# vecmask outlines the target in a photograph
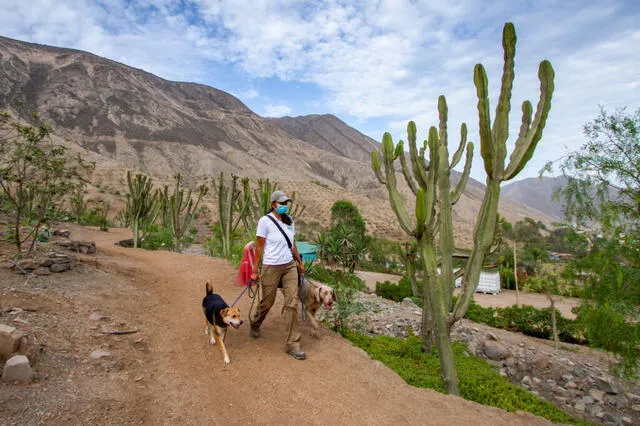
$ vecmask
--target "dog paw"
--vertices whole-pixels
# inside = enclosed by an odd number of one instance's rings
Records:
[[[207,335],[208,335],[208,328],[207,326],[204,330],[204,334]]]
[[[224,360],[225,365],[229,365],[230,364],[230,360],[229,357],[225,357]]]
[[[213,336],[210,340],[210,342],[212,345],[216,345],[216,341],[214,337]]]

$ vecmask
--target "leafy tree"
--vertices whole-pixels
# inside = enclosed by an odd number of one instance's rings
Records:
[[[42,227],[47,224],[61,207],[67,195],[83,188],[95,165],[87,163],[79,156],[72,155],[66,146],[54,144],[51,139],[52,129],[34,113],[32,117],[33,124],[23,122],[20,118],[16,120],[4,112],[0,117],[0,125],[4,140],[0,141],[0,189],[11,207],[15,219],[9,238],[15,242],[17,250],[21,251],[25,242],[30,242],[28,252],[32,252]],[[26,224],[27,235],[23,236],[20,229]]]
[[[584,126],[585,144],[559,161],[559,168],[568,179],[568,184],[557,193],[565,199],[565,215],[579,227],[585,229],[590,249],[588,255],[571,263],[566,272],[576,283],[584,285],[584,298],[579,310],[579,317],[586,330],[587,337],[592,345],[602,347],[618,355],[621,360],[619,372],[628,375],[637,374],[639,357],[640,333],[638,306],[640,302],[640,109],[628,114],[624,108],[610,114],[602,107],[599,116]],[[548,163],[544,170],[553,170],[553,163]]]

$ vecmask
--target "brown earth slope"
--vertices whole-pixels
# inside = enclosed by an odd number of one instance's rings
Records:
[[[303,339],[309,358],[301,363],[288,356],[282,350],[283,321],[278,314],[281,308],[280,297],[263,327],[263,337],[255,341],[248,336],[248,327],[230,331],[227,342],[232,364],[224,368],[220,353],[203,334],[203,317],[200,307],[205,279],[212,279],[216,290],[230,303],[240,291],[233,283],[235,270],[222,261],[201,256],[128,249],[114,246],[114,242],[129,236],[129,232],[118,230],[103,233],[77,228],[74,237],[95,239],[99,253],[95,259],[85,259],[84,272],[26,279],[19,275],[4,276],[0,288],[2,313],[13,307],[24,307],[22,313],[45,348],[44,360],[35,365],[41,376],[31,385],[0,384],[0,412],[2,423],[39,424],[202,424],[339,424],[543,425],[549,422],[527,414],[511,413],[408,385],[394,373],[328,330],[322,330],[322,340]],[[139,332],[130,336],[105,336],[98,333],[99,328],[137,328]],[[90,361],[88,354],[97,347],[106,349],[113,354],[105,360]],[[90,323],[88,315],[97,310],[112,322]],[[245,297],[238,303],[243,313],[249,312],[250,299]],[[54,318],[49,323],[37,318]]]

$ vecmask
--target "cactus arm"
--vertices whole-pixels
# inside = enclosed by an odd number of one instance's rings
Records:
[[[484,197],[478,217],[474,234],[474,239],[475,245],[466,263],[462,291],[458,299],[450,319],[451,323],[463,318],[467,310],[477,286],[484,259],[494,240],[495,223],[497,215],[500,193],[500,181],[488,178]]]
[[[454,154],[452,158],[451,163],[449,168],[452,170],[459,162],[464,152],[465,146],[467,143],[467,128],[466,123],[461,123],[461,139],[458,148]]]
[[[479,121],[480,149],[487,175],[494,178],[494,155],[493,142],[491,130],[491,123],[489,107],[488,92],[488,80],[484,68],[482,64],[477,64],[474,69],[474,83],[476,87],[478,101],[477,105]]]
[[[473,152],[474,146],[472,142],[468,142],[467,147],[465,165],[462,175],[456,186],[455,190],[452,195],[451,202],[454,206],[459,200],[467,184],[469,177],[472,164],[473,156]]]
[[[541,138],[551,106],[551,101],[554,88],[554,71],[549,61],[541,61],[539,68],[540,92],[540,96],[533,122],[526,132],[526,136],[523,135],[523,129],[527,121],[530,121],[531,109],[531,104],[527,106],[523,103],[523,124],[514,150],[510,157],[510,161],[503,178],[505,181],[513,178],[523,169],[532,156],[538,143]]]
[[[381,184],[386,185],[387,182],[383,176],[381,169],[381,163],[380,156],[378,150],[374,150],[371,154],[371,160],[372,168],[378,180]]]
[[[386,132],[383,136],[382,146],[382,150],[384,161],[386,181],[386,186],[388,193],[391,206],[397,217],[400,225],[404,231],[411,235],[415,235],[415,230],[411,222],[407,209],[397,188],[397,183],[395,175],[395,170],[393,166],[393,153],[394,155],[393,142],[390,133]]]
[[[435,213],[435,205],[437,201],[437,183],[439,163],[438,158],[438,131],[433,125],[429,131],[428,145],[429,149],[429,163],[430,167],[428,172],[426,189],[427,189],[425,201],[428,209],[427,221],[431,224],[434,219]]]
[[[439,246],[439,250],[443,255],[441,256],[440,277],[447,313],[451,309],[451,305],[454,285],[453,276],[453,259],[451,255],[454,250],[451,195],[450,174],[447,127],[448,111],[446,100],[444,96],[440,96],[438,102],[439,119],[438,174],[437,178],[439,211],[440,215],[439,234],[440,241]]]
[[[516,50],[516,35],[513,23],[506,23],[503,29],[503,42],[504,58],[503,71],[500,91],[495,118],[492,129],[494,149],[494,160],[499,167],[503,168],[504,160],[506,156],[506,143],[509,133],[509,115],[511,108],[511,99],[514,76],[514,62]],[[497,170],[501,174],[503,170]]]
[[[414,175],[419,186],[423,188],[427,188],[427,168],[424,159],[424,150],[422,149],[418,151],[416,143],[416,136],[417,130],[414,122],[410,121],[407,127],[408,139],[410,151],[410,156],[412,164]]]
[[[402,171],[406,182],[409,187],[415,196],[417,193],[418,188],[416,183],[411,175],[411,171],[409,169],[404,151],[404,145],[403,141],[399,141],[396,150],[396,154],[400,149],[401,153],[399,155],[401,166]]]

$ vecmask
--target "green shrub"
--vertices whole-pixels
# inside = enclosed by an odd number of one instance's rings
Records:
[[[311,181],[314,185],[315,184],[324,188],[329,188],[329,185],[320,181],[316,179],[314,179]]]
[[[464,345],[454,344],[454,350],[462,397],[482,404],[501,408],[507,411],[525,411],[548,419],[555,423],[576,424],[589,424],[581,420],[571,417],[550,403],[509,382],[498,374],[493,367],[483,360],[469,355]],[[403,339],[384,336],[371,337],[351,331],[344,331],[344,336],[357,346],[363,349],[374,359],[382,362],[398,374],[410,385],[422,388],[428,388],[444,393],[445,387],[441,377],[437,353],[421,353],[421,338],[413,336]]]
[[[534,337],[553,340],[550,308],[538,309],[532,306],[513,306],[501,308],[482,307],[472,300],[465,317],[473,321],[486,324],[493,327],[500,328],[515,332],[519,332]],[[567,343],[587,344],[580,321],[567,319],[556,310],[557,327],[560,340]]]
[[[333,287],[334,289],[339,286],[350,288],[361,291],[367,290],[367,288],[363,281],[353,273],[337,269],[329,269],[320,265],[316,265],[307,275],[310,278],[321,282]]]
[[[142,239],[141,240],[141,247],[148,250],[168,250],[170,251],[174,249],[174,241],[173,234],[170,228],[154,224],[149,226],[148,226]]]
[[[387,281],[383,282],[376,282],[376,288],[375,293],[377,296],[392,300],[397,302],[401,302],[405,298],[414,296],[413,295],[410,281],[407,276],[403,276],[398,284]]]

